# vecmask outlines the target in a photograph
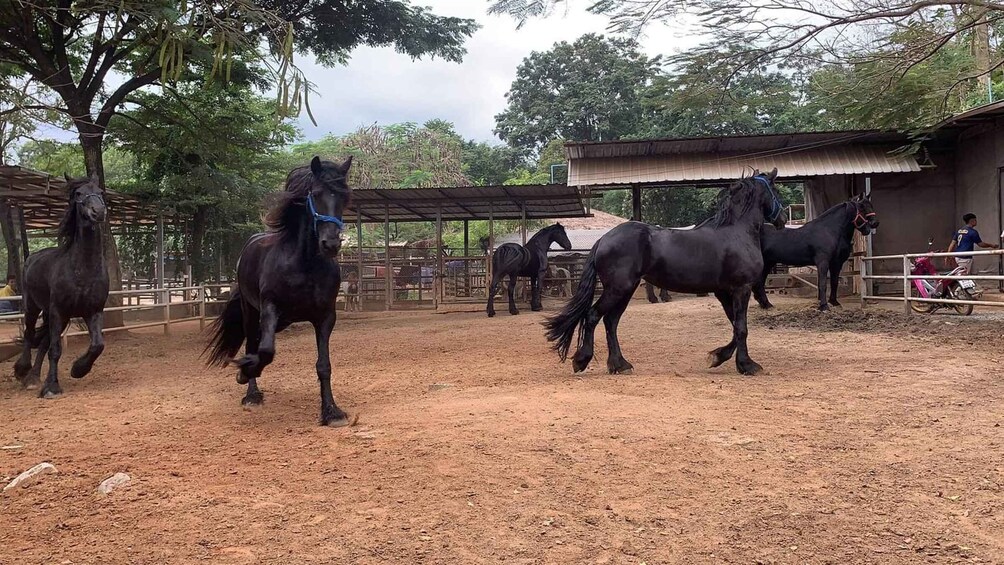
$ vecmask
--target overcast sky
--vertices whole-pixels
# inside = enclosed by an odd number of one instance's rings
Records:
[[[517,65],[533,51],[545,51],[558,41],[571,41],[588,32],[604,33],[607,19],[585,13],[585,1],[572,2],[573,9],[556,13],[548,19],[532,21],[518,31],[512,18],[486,15],[488,0],[413,0],[414,4],[430,6],[437,15],[473,18],[483,26],[466,44],[468,53],[461,64],[426,59],[414,61],[390,48],[362,48],[355,51],[346,67],[325,68],[308,61],[300,61],[300,65],[317,86],[318,94],[312,100],[311,107],[319,125],[314,126],[305,115],[299,122],[306,139],[316,139],[329,133],[342,134],[372,123],[422,122],[436,118],[452,121],[462,136],[482,141],[496,140],[493,132],[494,116],[505,108],[505,94],[515,77]],[[694,39],[665,26],[655,24],[642,41],[643,49],[651,55],[670,54],[695,43]]]

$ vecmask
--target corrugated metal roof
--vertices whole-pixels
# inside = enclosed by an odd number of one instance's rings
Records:
[[[23,167],[0,165],[0,198],[14,205],[21,207],[24,213],[26,230],[55,230],[63,218],[67,205],[66,182],[62,176],[54,176]],[[108,209],[108,222],[117,229],[129,226],[155,225],[158,217],[156,209],[148,207],[133,197],[106,189],[105,198]]]
[[[849,130],[845,131],[726,136],[685,138],[667,138],[597,142],[569,142],[565,144],[566,157],[570,160],[592,158],[668,155],[687,153],[744,153],[764,151],[791,150],[850,143],[880,144],[908,144],[911,138],[904,133],[875,130]]]
[[[569,164],[569,186],[597,186],[657,183],[680,183],[700,181],[720,181],[738,178],[753,168],[768,170],[777,167],[782,178],[791,178],[849,174],[917,172],[921,170],[914,156],[895,152],[896,146],[844,145],[782,151],[722,154],[710,150],[694,153],[662,154],[647,156],[572,159]]]
[[[390,189],[361,189],[353,191],[350,207],[344,214],[344,220],[348,223],[355,223],[358,212],[364,223],[384,222],[386,217],[392,222],[435,221],[440,210],[443,220],[514,220],[523,218],[523,208],[528,219],[583,217],[586,213],[582,198],[577,188],[563,185],[482,186],[470,187]]]

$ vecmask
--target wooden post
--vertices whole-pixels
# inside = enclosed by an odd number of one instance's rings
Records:
[[[869,257],[873,256],[873,237],[870,233],[866,238],[866,256]],[[871,177],[865,177],[865,195],[870,197],[871,191]],[[867,284],[866,288],[869,295],[875,295],[875,286],[872,280],[866,280]],[[874,269],[871,261],[866,262],[865,272],[870,275]]]
[[[356,229],[357,233],[357,248],[358,252],[357,263],[357,304],[361,312],[363,309],[363,290],[364,286],[363,281],[363,238],[362,215],[362,210],[360,206],[356,211],[357,215]]]
[[[385,284],[386,288],[385,299],[385,308],[389,311],[393,305],[393,276],[392,263],[390,254],[389,237],[389,205],[385,205],[385,220],[384,224],[385,238]]]
[[[157,220],[157,285],[160,290],[158,296],[160,301],[163,306],[164,334],[169,336],[170,332],[170,294],[165,285],[165,269],[164,232],[165,230],[163,213],[159,212]]]
[[[489,200],[489,241],[488,250],[486,256],[486,293],[490,291],[490,285],[492,273],[492,260],[495,246],[494,237],[494,225],[493,202]]]
[[[632,189],[632,208],[633,206],[632,220],[637,221],[642,221],[641,187],[635,185]]]
[[[527,240],[527,225],[526,210],[525,203],[521,203],[521,229],[522,245],[526,246]]]
[[[464,232],[464,281],[465,297],[472,297],[471,279],[470,274],[470,262],[468,258],[470,257],[469,240],[469,220],[463,220]]]
[[[200,302],[199,307],[200,311],[199,319],[200,331],[205,329],[206,311],[206,300],[207,286],[200,286],[198,293]]]
[[[437,309],[440,302],[443,298],[443,278],[445,270],[444,263],[443,236],[442,205],[439,205],[437,209],[436,232],[437,266],[434,276],[434,304]]]
[[[905,254],[903,257],[903,284],[904,310],[905,314],[910,315],[912,311],[910,300],[911,296],[911,282],[909,278],[912,266],[909,258]]]

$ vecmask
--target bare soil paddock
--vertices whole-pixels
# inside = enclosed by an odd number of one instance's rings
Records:
[[[732,367],[705,369],[705,351],[727,341],[726,321],[713,299],[688,299],[660,305],[633,303],[620,326],[625,355],[637,367],[634,376],[606,376],[604,347],[588,373],[577,377],[544,346],[538,313],[485,319],[482,314],[342,316],[333,338],[336,398],[359,422],[352,428],[319,428],[312,331],[295,327],[280,338],[277,360],[261,381],[267,404],[256,411],[243,411],[233,373],[205,370],[197,359],[203,343],[196,330],[114,337],[94,372],[81,382],[63,378],[65,397],[41,401],[14,383],[9,362],[0,369],[0,446],[22,446],[0,450],[0,481],[47,460],[59,469],[32,486],[0,494],[0,563],[451,563],[1004,563],[1004,384],[1001,367],[1004,322],[943,315],[905,323],[883,310],[812,315],[806,302],[782,301],[780,313],[753,315],[751,353],[770,373],[756,378],[740,378]],[[105,497],[94,490],[100,481],[122,470],[134,481]]]

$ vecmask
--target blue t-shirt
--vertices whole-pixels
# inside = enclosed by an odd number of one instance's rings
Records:
[[[966,252],[973,251],[975,246],[983,241],[976,229],[968,226],[964,226],[956,232],[955,243],[956,241],[956,247],[955,251],[960,252]]]

